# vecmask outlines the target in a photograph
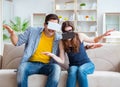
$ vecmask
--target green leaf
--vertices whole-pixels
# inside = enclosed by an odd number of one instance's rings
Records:
[[[10,25],[13,30],[17,32],[21,32],[25,31],[28,27],[29,25],[29,21],[25,19],[23,22],[20,17],[16,16],[18,17],[16,17],[12,20],[10,20]]]
[[[5,34],[3,34],[3,40],[9,39],[9,37]]]

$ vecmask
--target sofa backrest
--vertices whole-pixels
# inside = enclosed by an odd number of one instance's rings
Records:
[[[4,44],[4,48],[2,62],[2,69],[17,69],[19,65],[21,58],[23,54],[24,49],[24,45],[20,46],[15,46],[11,44]]]
[[[120,44],[105,44],[104,46],[99,48],[93,49],[91,49],[87,50],[88,55],[93,62],[94,62],[96,69],[97,70],[112,71],[120,71]],[[19,65],[21,58],[23,54],[24,49],[24,45],[20,46],[17,47],[12,45],[13,44],[4,44],[4,49],[2,61],[2,68],[5,69],[16,69]],[[65,66],[66,67],[68,67],[68,59],[66,59]]]
[[[91,57],[91,59],[94,63],[96,67],[96,70],[113,71],[120,71],[120,44],[104,44],[102,47],[94,49],[87,50],[87,52],[89,56],[90,59]]]

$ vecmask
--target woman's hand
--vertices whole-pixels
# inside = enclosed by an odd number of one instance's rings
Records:
[[[103,36],[107,36],[112,35],[110,33],[116,30],[113,29],[111,30],[109,30],[104,33]]]
[[[86,45],[85,48],[88,49],[93,49],[98,48],[103,46],[103,44],[98,43],[94,43],[92,44]]]
[[[104,38],[106,36],[108,36],[112,34],[110,33],[116,30],[113,29],[111,30],[109,30],[107,31],[103,34],[94,38],[93,42],[97,43],[98,42]]]
[[[90,48],[91,49],[102,47],[103,45],[99,43],[95,43],[91,45]]]
[[[61,58],[50,52],[41,52],[41,53],[51,57],[52,58],[57,62],[61,64],[64,64],[64,59]]]
[[[55,55],[53,53],[49,52],[41,52],[41,53],[51,57],[54,57]]]

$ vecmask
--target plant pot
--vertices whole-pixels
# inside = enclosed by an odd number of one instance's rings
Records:
[[[80,6],[80,9],[85,9],[86,6]]]

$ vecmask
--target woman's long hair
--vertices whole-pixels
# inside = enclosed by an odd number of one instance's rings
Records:
[[[79,52],[80,42],[79,36],[78,33],[75,33],[74,39],[73,37],[70,41],[66,40],[62,40],[65,51],[66,52],[72,52],[76,53]],[[62,27],[62,31],[63,33],[66,32],[65,29],[67,27],[72,27],[72,31],[76,30],[75,29],[73,23],[70,21],[65,21],[64,23],[63,21]],[[70,49],[71,47],[72,49],[73,50]]]

